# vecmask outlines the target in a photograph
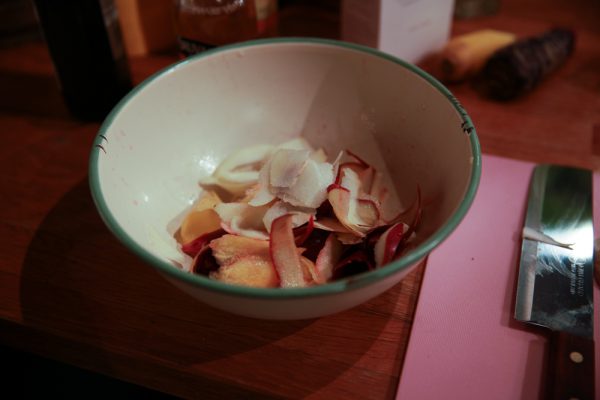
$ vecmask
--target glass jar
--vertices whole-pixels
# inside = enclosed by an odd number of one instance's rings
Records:
[[[175,26],[181,53],[186,56],[211,48],[218,46],[256,38],[258,36],[257,11],[254,0],[175,0]]]

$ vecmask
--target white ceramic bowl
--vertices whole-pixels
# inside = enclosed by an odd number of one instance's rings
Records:
[[[237,314],[265,319],[299,319],[319,317],[351,308],[391,288],[452,232],[468,211],[476,191],[480,174],[480,148],[471,120],[458,102],[445,87],[417,67],[372,49],[342,42],[312,39],[277,39],[248,42],[211,50],[176,64],[152,76],[127,95],[105,120],[95,141],[90,160],[90,181],[92,193],[101,216],[118,239],[175,285],[203,302]],[[347,147],[389,172],[400,200],[407,203],[413,200],[417,183],[421,187],[425,208],[417,236],[418,246],[403,257],[380,269],[321,286],[292,289],[264,289],[233,286],[179,270],[169,260],[178,256],[171,234],[176,220],[199,194],[198,180],[211,173],[219,161],[234,150],[255,143],[279,143],[299,135],[305,136],[315,146],[323,146],[331,155]]]

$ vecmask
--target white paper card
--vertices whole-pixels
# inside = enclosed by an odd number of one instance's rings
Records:
[[[454,0],[344,0],[342,12],[342,39],[367,45],[374,47],[410,62],[416,63],[428,55],[441,50],[449,38],[454,8]]]
[[[381,0],[380,19],[379,49],[412,62],[418,61],[430,53],[440,50],[445,44],[449,37],[454,4],[454,0]]]

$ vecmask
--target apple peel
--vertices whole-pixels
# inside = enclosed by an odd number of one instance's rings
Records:
[[[313,217],[316,212],[315,209],[293,206],[282,201],[278,201],[273,203],[265,213],[262,220],[265,228],[270,233],[272,223],[275,219],[283,215],[288,214],[294,215],[292,220],[293,228],[299,227],[307,223]]]
[[[219,270],[219,265],[216,261],[212,254],[211,248],[206,244],[201,249],[194,257],[191,266],[191,272],[197,274],[204,275],[208,275],[212,272]]]
[[[271,259],[280,279],[280,286],[289,288],[296,287],[303,287],[308,286],[296,245],[292,227],[292,215],[287,214],[274,220],[271,227],[270,238],[270,253]]]
[[[367,270],[371,270],[375,269],[375,266],[364,249],[360,249],[344,257],[337,263],[333,269],[333,277],[343,275],[343,270],[352,264],[363,264]]]
[[[289,188],[294,185],[307,165],[310,155],[310,151],[306,150],[299,150],[281,149],[274,153],[269,162],[269,182],[270,186],[280,188]]]
[[[314,218],[311,214],[307,223],[301,226],[295,228],[294,231],[295,242],[297,246],[301,245],[305,242],[312,232],[314,228]]]
[[[335,218],[324,217],[314,221],[314,226],[315,228],[331,232],[344,233],[351,233],[351,231],[342,224]]]
[[[405,239],[409,229],[408,225],[400,222],[389,227],[378,239],[374,247],[374,254],[375,262],[378,267],[385,265],[394,260],[401,244]]]
[[[328,194],[328,199],[331,205],[335,215],[341,224],[354,234],[360,237],[364,237],[366,233],[378,226],[379,222],[379,212],[377,204],[371,200],[365,199],[360,200],[352,196],[352,192],[344,187],[334,185],[330,187]]]
[[[221,203],[214,208],[221,219],[221,227],[229,233],[257,239],[268,240],[269,237],[264,227],[262,220],[269,207],[268,205],[257,207],[253,207],[245,203]]]
[[[222,229],[218,229],[211,232],[206,233],[189,242],[182,245],[181,249],[183,252],[191,257],[195,257],[202,249],[205,246],[211,241],[220,237],[226,233],[226,231]]]
[[[258,181],[259,174],[259,170],[255,167],[264,161],[270,154],[274,147],[271,145],[257,145],[241,149],[233,153],[222,161],[212,175],[200,180],[200,184],[205,185],[214,185],[219,186],[231,193],[235,195],[241,194],[249,187]]]
[[[316,277],[314,279],[316,283],[324,283],[330,280],[333,275],[333,271],[334,267],[339,261],[343,251],[343,244],[337,239],[335,234],[330,234],[326,240],[324,245],[317,257],[315,264]]]

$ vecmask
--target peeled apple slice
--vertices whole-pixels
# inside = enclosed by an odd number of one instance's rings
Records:
[[[318,220],[314,221],[314,226],[319,229],[331,232],[348,233],[352,232],[337,220],[338,219],[325,217]]]
[[[308,283],[305,278],[304,270],[298,250],[296,246],[292,226],[292,215],[284,215],[274,220],[272,224],[270,238],[270,253],[272,262],[279,276],[281,287],[306,287]]]
[[[269,207],[270,206],[253,207],[245,203],[221,203],[214,208],[221,220],[221,227],[229,233],[257,239],[268,240],[268,236],[262,220]]]
[[[361,182],[359,177],[357,173],[351,168],[340,168],[340,173],[341,177],[340,181],[340,185],[345,188],[349,190],[353,197],[358,197],[360,193],[361,189]]]
[[[325,283],[332,278],[334,266],[337,264],[341,257],[343,249],[342,243],[336,238],[335,234],[330,234],[325,242],[324,246],[319,253],[316,260],[315,265],[316,276],[315,281],[317,283]]]
[[[332,164],[326,162],[324,151],[312,153],[312,149],[303,147],[299,149],[279,148],[274,151],[259,172],[257,180],[258,187],[248,204],[255,206],[259,206],[267,204],[278,198],[294,206],[310,208],[317,208],[327,197],[327,188],[335,179],[337,172],[337,160]],[[304,143],[302,140],[297,143]]]
[[[352,225],[348,219],[349,210],[349,206],[351,195],[349,190],[345,188],[338,185],[333,185],[329,187],[328,194],[328,199],[331,205],[335,215],[341,224],[351,231],[354,231]]]
[[[307,164],[310,156],[310,151],[306,150],[296,150],[282,149],[274,153],[270,160],[269,165],[269,182],[270,186],[280,188],[288,188],[294,185]]]
[[[339,222],[354,234],[360,237],[364,237],[366,229],[362,228],[360,225],[361,221],[357,220],[355,215],[351,213],[350,207],[352,199],[350,191],[347,189],[339,186],[330,188],[328,195],[328,199]]]
[[[324,149],[320,148],[318,149],[312,153],[310,157],[315,161],[319,163],[323,163],[327,162],[327,154]]]
[[[363,222],[364,226],[371,227],[377,226],[380,220],[380,212],[378,204],[374,200],[370,199],[357,199],[357,204],[356,211],[361,221]]]
[[[315,208],[319,207],[327,198],[327,189],[333,182],[335,178],[332,165],[328,163],[319,163],[309,159],[294,185],[285,190],[278,191],[277,194],[280,198],[291,204],[302,207]]]
[[[333,182],[335,174],[333,165],[326,162],[319,162],[312,158],[310,152],[306,150],[290,150],[284,149],[275,152],[259,172],[258,182],[259,188],[248,204],[256,206],[267,204],[277,197],[295,206],[313,208],[317,207],[326,199],[326,187]]]
[[[269,203],[275,199],[275,195],[271,192],[270,187],[270,176],[271,160],[269,159],[261,169],[259,173],[257,188],[254,195],[251,200],[247,203],[252,206],[260,206],[265,205]]]
[[[329,187],[328,199],[336,216],[340,223],[357,236],[362,238],[369,231],[378,225],[379,218],[379,214],[376,203],[370,200],[360,200],[353,196],[352,191],[343,186],[333,185]]]
[[[248,256],[238,259],[230,264],[222,266],[217,270],[209,274],[210,278],[231,284],[250,287],[273,288],[279,286],[279,280],[277,273],[268,257],[252,256]]]
[[[217,185],[236,195],[242,194],[246,189],[254,184],[258,181],[259,168],[255,165],[262,163],[270,154],[274,147],[271,145],[256,145],[241,149],[233,153],[224,159],[211,176],[200,181],[201,184],[212,185]]]
[[[276,149],[283,149],[304,150],[308,150],[312,151],[313,149],[311,145],[309,144],[307,140],[301,137],[296,137],[284,143],[283,143],[276,147]]]
[[[221,201],[217,194],[212,191],[207,191],[196,203],[191,210],[186,216],[183,221],[180,228],[181,243],[187,243],[204,234],[219,229],[220,227],[220,219],[218,214],[214,211],[214,207],[222,202]]]
[[[268,241],[244,237],[242,236],[230,234],[226,234],[211,241],[209,245],[212,251],[214,257],[220,265],[225,265],[229,264],[238,258],[249,256],[269,257],[269,245]]]
[[[278,201],[273,203],[264,215],[263,222],[265,228],[269,233],[271,230],[272,222],[276,219],[284,215],[288,214],[292,215],[292,224],[293,228],[306,224],[316,212],[316,210],[308,208],[292,206],[291,204],[282,201]]]

